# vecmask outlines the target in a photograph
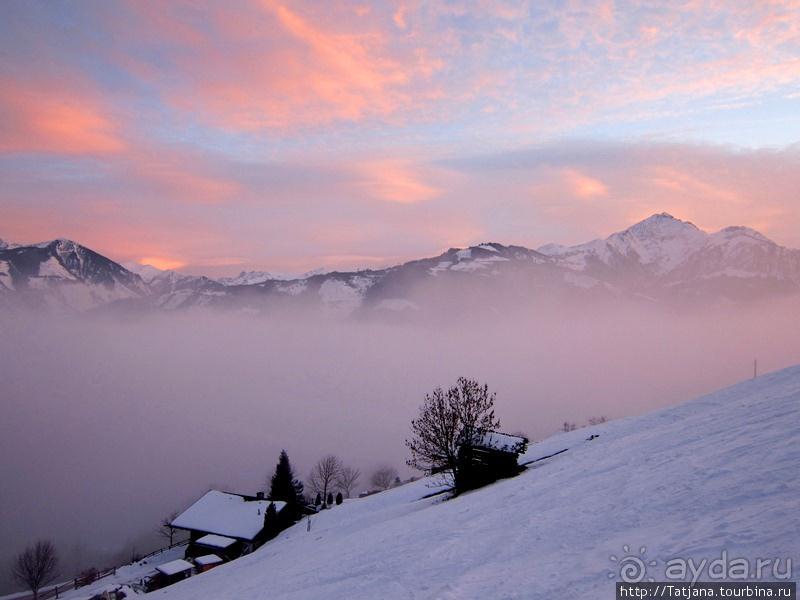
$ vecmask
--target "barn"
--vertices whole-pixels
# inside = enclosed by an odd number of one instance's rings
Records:
[[[528,439],[524,437],[489,431],[480,431],[473,436],[471,444],[462,444],[458,450],[459,475],[465,485],[458,485],[463,489],[469,489],[482,486],[502,478],[514,476],[521,472],[522,468],[518,463],[519,456],[527,450]]]

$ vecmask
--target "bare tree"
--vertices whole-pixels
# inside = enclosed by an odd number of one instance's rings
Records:
[[[173,546],[175,534],[178,532],[178,529],[172,526],[172,522],[176,519],[179,513],[175,511],[168,516],[163,518],[160,523],[157,532],[160,536],[168,540],[170,546]]]
[[[343,492],[344,497],[350,498],[353,490],[356,486],[361,473],[359,469],[347,466],[343,466],[335,482],[336,487]]]
[[[392,487],[398,477],[398,473],[396,469],[390,466],[384,466],[377,469],[372,475],[370,480],[372,485],[382,490],[385,490]]]
[[[594,417],[590,417],[588,420],[588,424],[591,425],[596,425],[601,424],[607,422],[607,417],[603,415],[604,416]]]
[[[410,466],[430,473],[441,472],[454,484],[456,494],[468,489],[473,485],[469,473],[469,461],[460,461],[459,454],[468,455],[479,432],[496,430],[500,424],[495,418],[493,408],[495,394],[489,394],[487,385],[481,385],[476,381],[460,377],[455,385],[444,392],[441,388],[437,388],[425,398],[417,419],[413,420],[411,426],[414,438],[405,442],[413,457],[406,462]]]
[[[575,423],[570,423],[566,421],[565,421],[562,426],[562,431],[567,432],[573,431],[577,429],[577,424]]]
[[[39,591],[41,587],[53,581],[58,575],[58,554],[52,542],[48,540],[38,540],[34,545],[29,547],[14,557],[12,565],[12,576],[18,582],[29,587],[33,594],[33,599],[37,600]]]
[[[323,500],[323,508],[327,507],[325,501],[329,492],[335,485],[337,478],[339,477],[343,467],[341,460],[337,455],[329,454],[319,460],[312,469],[307,482],[309,487],[312,491],[320,494]]]

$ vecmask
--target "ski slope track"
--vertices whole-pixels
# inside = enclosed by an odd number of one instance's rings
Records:
[[[790,558],[794,569],[789,579],[796,582],[800,557],[800,435],[800,370],[799,366],[769,374],[687,403],[639,416],[557,435],[531,445],[522,462],[566,451],[530,464],[524,474],[446,501],[441,496],[424,497],[440,488],[425,479],[363,499],[352,500],[312,518],[310,532],[305,520],[250,555],[151,595],[166,600],[296,598],[440,598],[447,599],[614,598],[614,582],[620,580],[620,560],[630,553],[647,563],[647,576],[663,582],[667,560],[715,561],[725,553],[728,559],[781,559],[779,580]],[[777,579],[769,572],[762,575],[763,580]],[[699,581],[712,580],[704,572]]]

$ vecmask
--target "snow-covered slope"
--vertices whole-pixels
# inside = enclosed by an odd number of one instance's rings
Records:
[[[173,310],[181,308],[206,306],[227,295],[224,284],[203,276],[189,275],[172,270],[161,270],[149,265],[144,265],[133,263],[125,263],[126,268],[140,275],[147,285],[150,293],[150,301],[156,307],[166,310]]]
[[[561,265],[574,270],[586,270],[598,262],[608,267],[627,268],[642,268],[655,275],[665,275],[706,243],[707,235],[692,224],[676,219],[665,212],[650,217],[621,232],[613,234],[604,240],[596,240],[579,246],[567,247],[551,244],[539,248],[539,252],[552,257]]]
[[[426,479],[363,499],[349,501],[317,516],[290,529],[253,554],[153,594],[167,600],[210,598],[214,600],[390,598],[612,598],[623,565],[641,559],[649,579],[671,580],[666,571],[667,561],[683,560],[705,565],[698,580],[708,581],[711,561],[745,559],[755,570],[756,560],[778,560],[776,572],[771,565],[761,571],[763,580],[785,579],[790,558],[796,582],[800,553],[800,519],[798,515],[800,447],[800,367],[793,367],[660,411],[562,434],[531,445],[525,459],[535,460],[522,475],[444,502],[442,496],[424,497],[438,489]]]
[[[227,286],[246,285],[252,285],[274,280],[279,281],[291,281],[307,279],[313,276],[326,274],[327,270],[323,268],[318,268],[307,272],[299,276],[287,273],[260,271],[251,271],[247,272],[243,271],[236,277],[223,277],[218,279],[219,282]]]

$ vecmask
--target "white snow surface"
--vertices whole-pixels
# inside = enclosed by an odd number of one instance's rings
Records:
[[[222,277],[218,279],[218,282],[228,286],[243,285],[252,285],[265,282],[271,280],[290,280],[299,278],[285,273],[274,273],[266,271],[250,271],[248,272],[242,271],[237,277]]]
[[[164,276],[167,273],[176,273],[173,271],[168,271],[159,269],[151,265],[132,262],[126,262],[121,265],[127,270],[133,273],[138,274],[143,281],[148,284],[158,277]]]
[[[298,599],[405,598],[479,599],[488,598],[612,598],[624,556],[643,557],[649,576],[664,582],[667,562],[677,559],[712,562],[726,556],[749,560],[781,558],[779,574],[786,573],[786,558],[793,561],[795,582],[800,555],[800,470],[800,435],[800,365],[754,379],[688,403],[555,436],[530,445],[521,462],[534,460],[523,474],[449,500],[424,497],[437,489],[429,478],[337,506],[312,518],[310,532],[305,521],[287,530],[254,553],[153,594],[171,600],[210,598],[217,600]],[[698,580],[709,581],[707,570]],[[775,579],[767,570],[762,579]]]
[[[0,288],[6,288],[9,290],[15,290],[14,285],[10,275],[10,266],[8,262],[0,260]]]
[[[156,570],[168,576],[174,575],[181,572],[194,569],[194,565],[191,563],[183,559],[178,559],[156,566]]]
[[[498,450],[514,452],[522,447],[525,443],[525,439],[521,437],[497,432],[486,432],[474,441],[475,444],[481,446]]]
[[[323,282],[318,292],[326,311],[330,313],[343,314],[348,314],[358,308],[362,304],[366,291],[375,283],[371,277],[357,275],[351,277],[349,283],[339,279],[329,279]]]
[[[489,256],[487,257],[479,257],[471,260],[467,259],[463,259],[450,267],[450,270],[457,271],[475,271],[486,268],[493,263],[502,262],[508,262],[510,259],[499,256]]]
[[[53,277],[75,281],[76,279],[71,273],[67,271],[59,261],[54,257],[50,257],[39,264],[38,273],[38,277]]]
[[[300,280],[291,283],[287,285],[279,285],[277,289],[281,292],[286,293],[290,295],[298,295],[304,292],[307,288],[308,283],[304,280]]]
[[[511,259],[497,255],[477,255],[473,252],[474,248],[465,248],[455,252],[456,262],[448,261],[440,261],[436,266],[429,269],[430,274],[435,275],[445,270],[468,272],[478,271],[490,267],[494,263],[503,262],[507,262]],[[500,252],[496,248],[487,244],[474,247],[476,248],[492,252],[496,254]]]
[[[172,525],[178,528],[201,531],[239,539],[252,540],[263,528],[266,511],[271,501],[267,500],[247,501],[240,495],[211,490],[205,494],[197,501],[172,521]],[[278,512],[285,506],[285,502],[275,501],[274,503]]]
[[[196,564],[200,566],[204,566],[221,563],[224,560],[215,554],[210,554],[208,555],[201,556],[193,559]]]
[[[197,539],[196,544],[218,548],[226,548],[237,542],[232,538],[215,534],[208,534]]]
[[[658,273],[665,273],[670,271],[707,243],[708,235],[690,223],[679,220],[665,213],[651,217],[622,232],[610,236],[605,242],[608,246],[623,255],[636,254],[641,264],[653,266]]]
[[[300,275],[282,272],[260,271],[251,271],[247,272],[243,271],[236,277],[223,277],[218,279],[219,282],[227,286],[238,285],[252,285],[272,280],[283,281],[291,281],[308,279],[313,276],[327,274],[328,271],[324,268],[317,268]]]

